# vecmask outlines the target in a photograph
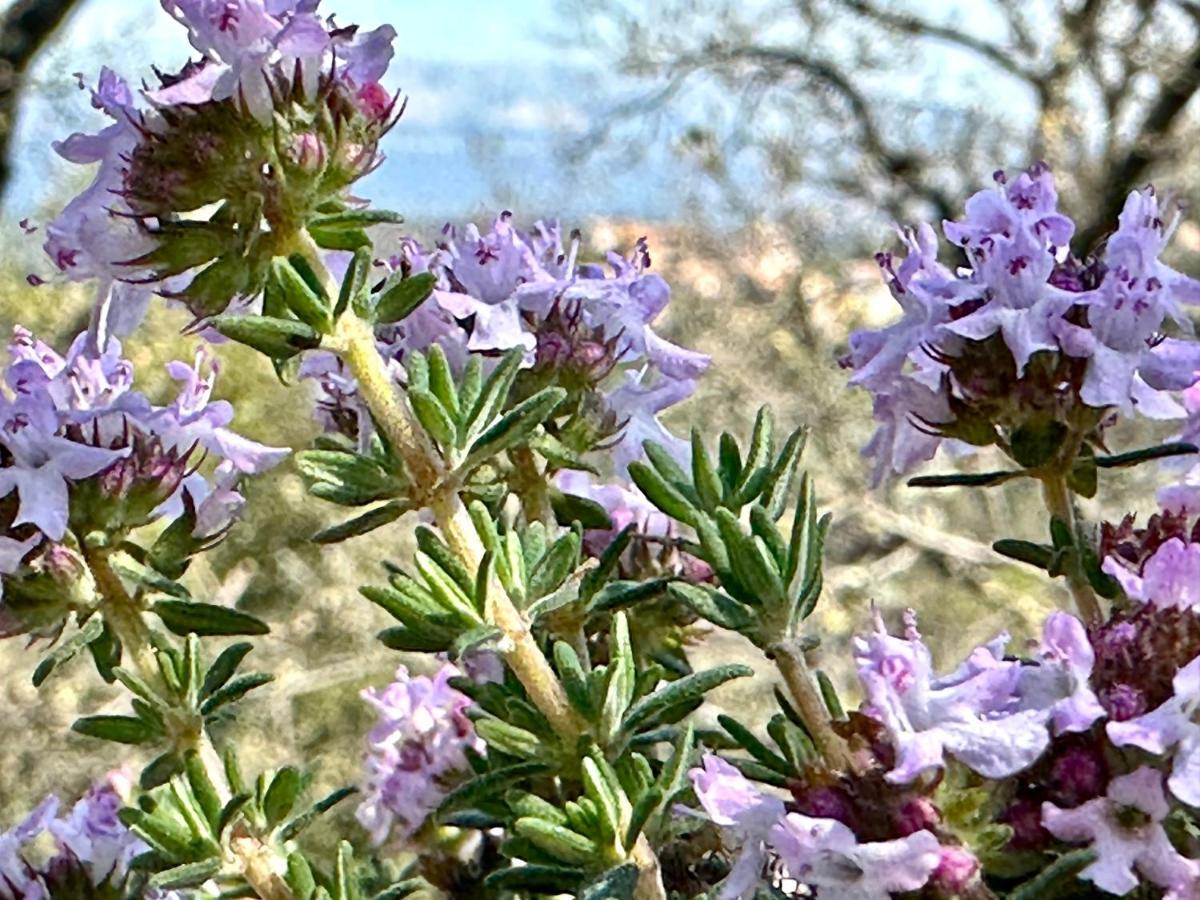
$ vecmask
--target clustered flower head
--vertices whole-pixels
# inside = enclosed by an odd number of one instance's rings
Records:
[[[102,353],[94,351],[87,334],[80,335],[63,356],[19,326],[14,331],[0,394],[0,585],[0,598],[8,588],[8,603],[0,608],[0,634],[20,629],[22,582],[37,596],[37,579],[68,576],[77,565],[81,537],[97,529],[116,536],[166,516],[189,515],[197,547],[225,532],[243,506],[237,486],[241,476],[267,470],[285,458],[287,450],[267,447],[242,437],[229,428],[234,414],[229,402],[211,400],[217,365],[203,349],[193,365],[173,361],[167,369],[181,389],[172,403],[159,407],[134,388],[134,369],[115,338],[109,339]],[[220,461],[210,478],[198,470],[207,455]],[[61,626],[61,609],[51,621],[35,623],[39,631]]]
[[[48,225],[45,249],[56,269],[73,281],[96,281],[98,293],[94,333],[126,335],[140,320],[150,297],[155,291],[184,302],[198,318],[217,314],[236,301],[244,307],[261,292],[271,257],[289,253],[300,230],[311,225],[316,238],[336,245],[339,235],[319,231],[320,217],[351,208],[346,188],[379,164],[378,142],[396,120],[393,101],[379,84],[390,62],[395,31],[388,25],[370,32],[335,25],[317,14],[318,0],[161,0],[165,9],[184,27],[201,58],[172,75],[159,74],[160,87],[136,91],[112,69],[102,69],[92,103],[114,121],[97,134],[76,133],[54,147],[74,164],[99,164],[93,182]]]
[[[1169,420],[1186,414],[1175,394],[1193,384],[1200,365],[1200,345],[1192,340],[1184,305],[1200,302],[1200,283],[1166,266],[1160,258],[1177,223],[1152,189],[1131,192],[1113,233],[1100,251],[1072,254],[1073,222],[1058,210],[1053,175],[1039,164],[1013,178],[997,171],[995,186],[968,199],[964,220],[943,223],[943,233],[967,264],[954,269],[939,261],[938,237],[928,224],[902,234],[907,256],[898,261],[888,252],[878,256],[891,292],[904,311],[900,321],[882,330],[855,332],[843,364],[853,370],[852,382],[872,393],[878,430],[864,452],[875,459],[875,481],[908,471],[933,455],[944,440],[975,446],[997,444],[1021,460],[1013,445],[1032,429],[1047,433],[1074,431],[1097,443],[1114,413]]]
[[[361,696],[377,710],[379,721],[368,736],[363,789],[365,796],[356,815],[376,846],[392,838],[403,841],[412,839],[451,788],[470,771],[466,752],[484,749],[465,713],[470,699],[449,685],[449,679],[460,673],[454,666],[445,665],[433,677],[411,676],[404,665],[397,670],[395,681],[382,690],[367,689]]]
[[[132,786],[125,772],[115,771],[96,784],[64,815],[58,815],[60,803],[55,796],[48,797],[23,821],[9,831],[0,833],[0,900],[52,900],[57,897],[84,896],[84,892],[107,883],[119,886],[134,858],[151,849],[120,822],[117,813],[129,800]],[[29,845],[48,834],[57,850],[50,859],[38,862]],[[155,900],[183,900],[177,892],[152,891],[146,896]]]
[[[565,249],[558,225],[539,222],[527,233],[514,227],[510,213],[503,213],[486,233],[471,224],[460,231],[449,226],[431,249],[410,238],[402,241],[399,254],[380,264],[406,275],[430,272],[438,277],[432,296],[404,321],[379,329],[379,344],[397,379],[404,379],[401,361],[406,353],[439,344],[452,364],[461,367],[470,353],[488,358],[519,347],[525,354],[525,370],[517,388],[527,394],[554,384],[569,390],[568,420],[558,437],[578,452],[607,448],[619,473],[641,456],[644,440],[656,440],[686,462],[689,446],[662,426],[658,414],[691,396],[710,359],[704,355],[678,346],[658,335],[652,325],[669,303],[670,289],[661,277],[649,271],[650,257],[643,240],[629,259],[608,253],[609,272],[597,265],[578,262],[578,237]],[[352,378],[334,355],[316,350],[302,364],[300,372],[318,383],[318,418],[326,427],[363,443],[371,433]]]

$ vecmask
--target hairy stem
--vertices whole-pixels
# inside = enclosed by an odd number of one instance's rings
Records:
[[[1044,502],[1051,516],[1060,519],[1068,528],[1074,540],[1077,534],[1074,507],[1065,475],[1056,473],[1042,477]],[[1068,588],[1077,610],[1085,623],[1099,622],[1103,617],[1099,602],[1087,580],[1075,566],[1067,574]]]
[[[130,595],[112,567],[105,549],[91,547],[81,540],[84,556],[101,598],[101,615],[121,645],[123,651],[133,662],[140,676],[150,685],[162,685],[162,678],[148,628],[137,603]],[[295,900],[277,867],[279,859],[274,851],[255,837],[246,835],[233,839],[231,848],[242,875],[261,900]],[[195,750],[223,805],[232,797],[221,758],[203,724],[197,721],[184,723],[176,735],[181,749]]]
[[[509,455],[515,468],[514,486],[517,490],[526,519],[530,522],[540,521],[545,526],[552,527],[557,523],[551,500],[550,490],[544,473],[540,470],[534,452],[526,447],[520,447],[510,451]]]
[[[831,716],[808,665],[803,648],[796,641],[788,639],[769,646],[768,651],[774,659],[796,705],[797,711],[802,719],[826,765],[833,770],[854,771],[854,762],[846,741],[833,729]]]

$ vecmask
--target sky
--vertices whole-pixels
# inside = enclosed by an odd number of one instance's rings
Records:
[[[522,218],[557,213],[568,219],[592,215],[655,219],[672,215],[671,165],[649,172],[590,172],[567,167],[561,160],[561,147],[588,126],[588,109],[595,105],[595,60],[566,50],[555,36],[561,25],[555,0],[448,0],[439,4],[405,0],[338,0],[324,5],[337,11],[338,21],[370,28],[388,21],[397,27],[396,56],[385,83],[410,98],[404,119],[386,140],[387,164],[355,188],[359,194],[416,219],[469,215],[484,220],[503,208],[514,208]],[[158,0],[87,0],[38,61],[32,75],[37,86],[21,111],[16,142],[15,177],[3,205],[9,216],[24,216],[63,189],[63,179],[75,174],[50,149],[48,142],[78,129],[94,130],[105,123],[76,85],[73,73],[81,70],[89,83],[105,63],[135,82],[149,75],[152,63],[176,69],[191,53],[184,30],[160,10]]]

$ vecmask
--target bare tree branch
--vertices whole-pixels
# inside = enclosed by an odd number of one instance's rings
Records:
[[[1185,64],[1175,76],[1163,82],[1157,98],[1145,116],[1138,134],[1123,157],[1111,165],[1108,174],[1107,187],[1092,226],[1080,232],[1080,239],[1084,247],[1092,247],[1116,219],[1124,204],[1127,194],[1145,178],[1151,166],[1162,160],[1169,151],[1169,138],[1175,124],[1200,88],[1200,44],[1198,44]]]
[[[945,42],[975,53],[1016,77],[1036,85],[1041,74],[1024,65],[1007,49],[956,29],[930,22],[912,14],[879,8],[866,0],[839,0],[842,6],[860,15],[874,20],[887,27],[914,37],[926,37]]]
[[[9,153],[21,91],[28,68],[40,49],[78,4],[79,0],[16,0],[0,17],[0,194],[2,194],[10,175]]]

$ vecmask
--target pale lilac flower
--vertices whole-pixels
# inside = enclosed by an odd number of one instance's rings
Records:
[[[814,818],[791,812],[770,832],[770,843],[786,867],[789,875],[804,884],[817,889],[818,895],[836,897],[842,900],[887,900],[894,892],[916,890],[926,885],[941,861],[939,842],[935,835],[925,830],[891,841],[860,843],[849,827],[834,819]]]
[[[1051,614],[1045,622],[1036,665],[1023,666],[1018,688],[1024,708],[1049,712],[1051,726],[1055,734],[1085,731],[1106,713],[1088,683],[1095,663],[1095,654],[1083,624],[1069,613],[1059,611]]]
[[[197,444],[230,463],[240,472],[251,474],[263,472],[279,464],[290,452],[285,448],[271,448],[243,437],[228,428],[234,417],[233,406],[226,401],[212,401],[211,396],[219,365],[206,348],[201,347],[197,352],[193,366],[179,361],[168,363],[167,369],[172,378],[181,383],[180,392],[172,405],[157,411],[147,423],[167,449],[186,449]]]
[[[1128,597],[1133,600],[1163,608],[1200,609],[1200,544],[1186,543],[1178,538],[1171,538],[1163,543],[1143,565],[1140,573],[1131,569],[1115,556],[1106,557],[1102,566],[1103,571],[1117,580]]]
[[[356,815],[376,846],[393,836],[401,840],[412,838],[458,778],[469,771],[466,749],[484,749],[465,713],[470,699],[449,686],[448,680],[459,673],[455,667],[446,664],[433,678],[410,676],[405,666],[398,668],[395,681],[382,691],[367,689],[361,696],[379,712],[379,722],[368,736],[365,763],[364,799]]]
[[[128,780],[123,773],[115,772],[91,788],[65,817],[49,821],[47,828],[53,836],[61,854],[84,867],[94,884],[99,885],[110,879],[117,881],[124,877],[132,858],[150,848],[118,819],[117,813],[125,804],[123,793],[128,793],[128,786],[121,783]]]
[[[48,896],[39,876],[23,855],[22,850],[43,832],[58,810],[58,799],[51,796],[45,799],[25,820],[9,831],[0,833],[0,900],[42,900]]]
[[[106,67],[101,72],[98,87],[92,91],[94,106],[109,115],[115,122],[96,134],[77,133],[52,146],[62,157],[75,164],[99,164],[92,184],[74,198],[46,228],[47,239],[44,248],[54,266],[71,281],[95,281],[97,294],[91,333],[101,347],[110,335],[127,335],[142,319],[155,287],[137,282],[147,274],[124,263],[140,257],[153,249],[154,243],[137,222],[123,196],[127,161],[141,138],[135,123],[141,121],[141,112],[135,107],[132,93],[126,82]]]
[[[897,378],[892,387],[874,392],[873,416],[877,426],[871,439],[861,452],[863,456],[874,460],[871,483],[877,487],[893,475],[907,473],[922,462],[932,459],[945,440],[936,433],[937,424],[951,421],[952,415],[944,390],[934,391],[910,377]]]
[[[688,771],[694,791],[707,817],[716,824],[727,830],[731,842],[738,852],[737,860],[720,887],[717,900],[733,900],[752,896],[760,881],[767,852],[765,841],[785,813],[785,806],[779,798],[761,791],[733,766],[714,754],[706,753],[702,760],[702,766]]]
[[[1171,810],[1163,791],[1160,773],[1149,767],[1143,767],[1130,774],[1114,778],[1105,797],[1095,799],[1073,809],[1062,809],[1050,803],[1043,804],[1043,824],[1056,838],[1073,843],[1091,843],[1099,858],[1080,872],[1079,877],[1112,894],[1124,895],[1148,882],[1168,890],[1165,897],[1175,900],[1194,898],[1200,885],[1200,864],[1180,854],[1172,845],[1161,823]]]
[[[985,244],[997,235],[1005,236],[1024,231],[1034,236],[1044,246],[1065,247],[1075,231],[1074,222],[1057,210],[1058,197],[1052,173],[1044,164],[1037,164],[1010,181],[1002,172],[995,173],[996,187],[978,192],[970,197],[965,204],[965,217],[961,222],[943,221],[943,229],[947,239],[954,243],[968,248]]]
[[[691,453],[689,443],[669,432],[659,419],[658,414],[691,396],[695,392],[696,382],[689,379],[680,380],[667,378],[645,366],[640,371],[628,371],[624,373],[625,382],[606,396],[607,405],[620,417],[623,424],[620,440],[611,451],[613,463],[619,473],[627,474],[629,464],[644,457],[644,441],[650,440],[660,444],[685,468],[690,465]]]
[[[855,657],[866,697],[865,712],[880,721],[888,730],[896,753],[896,765],[886,778],[894,783],[908,783],[926,772],[943,766],[947,752],[970,769],[990,778],[1006,777],[1027,768],[1042,754],[1049,743],[1045,710],[1020,708],[1019,686],[1022,665],[1002,659],[1002,641],[976,649],[962,666],[942,679],[933,674],[931,655],[912,624],[905,638],[889,636],[878,617],[874,633],[855,639]]]
[[[19,508],[13,524],[29,523],[35,525],[49,538],[60,541],[65,535],[69,516],[68,491],[69,481],[93,476],[129,454],[129,448],[114,450],[81,444],[45,431],[30,421],[20,409],[0,398],[0,440],[12,456],[12,465],[0,469],[0,498],[16,491],[19,499]]]
[[[20,568],[22,561],[34,547],[41,543],[44,536],[40,533],[36,533],[23,540],[0,535],[0,601],[3,601],[4,585],[4,580],[2,576],[15,574]]]
[[[1200,656],[1177,672],[1172,682],[1174,695],[1157,708],[1139,717],[1119,722],[1110,722],[1107,727],[1108,738],[1117,746],[1135,746],[1152,753],[1162,755],[1173,750],[1173,766],[1168,785],[1175,796],[1191,806],[1200,806]]]

